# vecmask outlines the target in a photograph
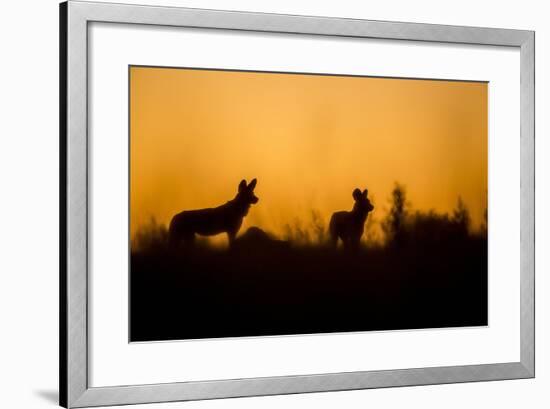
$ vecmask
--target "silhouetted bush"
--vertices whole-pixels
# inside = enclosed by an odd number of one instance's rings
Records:
[[[450,216],[446,213],[439,213],[433,210],[425,212],[417,210],[412,212],[412,207],[407,198],[404,186],[396,183],[390,199],[391,206],[389,211],[382,223],[382,228],[385,235],[385,242],[387,246],[394,247],[418,246],[422,245],[429,246],[456,245],[458,241],[465,242],[477,236],[486,238],[487,231],[486,226],[482,224],[477,232],[472,231],[470,213],[460,195],[457,200],[457,205]]]
[[[327,240],[327,229],[324,221],[319,211],[315,209],[311,210],[309,219],[304,224],[300,219],[295,219],[292,224],[286,224],[284,227],[283,239],[297,245],[315,245],[324,244]]]
[[[149,223],[142,226],[134,235],[131,242],[131,247],[133,252],[146,251],[152,251],[159,250],[166,247],[168,244],[168,231],[165,225],[158,223],[154,217],[152,217]]]
[[[287,226],[283,240],[254,226],[239,234],[231,248],[213,246],[206,240],[196,240],[193,246],[169,245],[166,227],[153,220],[136,233],[132,240],[130,298],[131,340],[136,341],[243,336],[250,336],[486,325],[487,321],[487,230],[473,231],[468,210],[460,198],[451,214],[413,210],[402,185],[396,184],[390,200],[390,210],[382,223],[384,241],[364,243],[354,252],[327,247],[326,225],[318,212],[312,211],[310,219],[304,222],[297,220]]]
[[[404,186],[396,182],[391,194],[391,206],[386,217],[382,223],[382,229],[384,232],[387,243],[395,246],[402,245],[405,239],[405,226],[408,216],[408,208],[409,204],[406,198],[406,191]]]

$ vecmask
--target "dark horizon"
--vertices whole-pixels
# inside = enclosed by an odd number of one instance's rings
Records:
[[[487,326],[487,227],[472,231],[468,208],[460,200],[452,214],[417,211],[409,204],[405,187],[396,183],[391,196],[391,209],[381,223],[385,236],[383,242],[362,242],[359,248],[331,247],[326,228],[319,226],[316,237],[310,237],[297,227],[282,239],[255,227],[242,231],[230,248],[221,248],[203,240],[186,243],[170,244],[166,227],[158,224],[145,232],[131,254],[130,341],[141,341],[300,334],[472,326]]]

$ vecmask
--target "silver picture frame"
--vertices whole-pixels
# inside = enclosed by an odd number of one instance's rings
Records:
[[[535,35],[533,31],[317,17],[149,6],[68,1],[60,5],[60,304],[60,404],[65,407],[84,407],[283,394],[434,384],[528,378],[535,377],[534,297],[535,273],[535,237],[535,175],[534,171],[535,145],[534,89],[535,81]],[[289,376],[104,387],[90,387],[89,380],[88,332],[88,128],[88,26],[89,22],[102,22],[312,35],[486,45],[518,48],[520,52],[520,133],[521,194],[520,215],[520,313],[520,361],[488,364]]]

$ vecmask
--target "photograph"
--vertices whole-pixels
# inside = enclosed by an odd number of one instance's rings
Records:
[[[1,330],[0,352],[1,409],[103,408],[154,409],[442,409],[549,409],[550,373],[550,288],[550,182],[550,80],[550,25],[545,1],[508,2],[467,0],[454,8],[433,0],[384,2],[281,0],[29,0],[5,2],[2,29],[0,160],[2,180]]]
[[[384,77],[318,73],[246,71],[240,70],[129,65],[128,69],[129,127],[129,342],[246,337],[488,326],[488,82]]]

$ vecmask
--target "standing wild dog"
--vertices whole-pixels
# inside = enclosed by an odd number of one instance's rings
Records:
[[[254,195],[254,189],[258,180],[254,179],[247,185],[246,180],[241,181],[238,187],[238,192],[235,198],[218,207],[205,209],[184,211],[175,215],[172,219],[169,226],[169,233],[170,243],[175,244],[181,242],[192,244],[196,234],[207,236],[223,233],[227,234],[230,246],[232,244],[242,224],[243,219],[247,214],[251,205],[257,203],[259,199]]]
[[[367,197],[368,191],[366,188],[362,193],[357,187],[352,194],[355,201],[354,208],[350,211],[345,211],[335,212],[330,219],[329,229],[331,244],[336,247],[339,237],[342,241],[345,249],[357,249],[364,231],[364,225],[369,212],[375,208]]]

